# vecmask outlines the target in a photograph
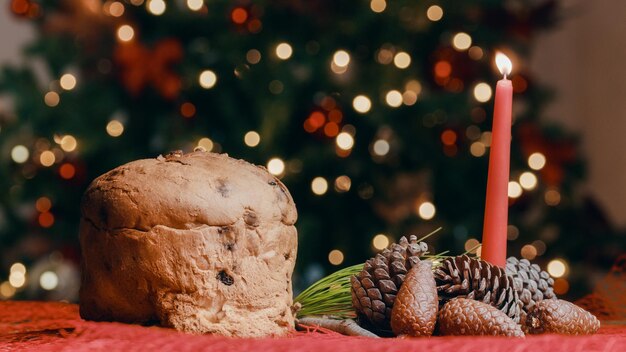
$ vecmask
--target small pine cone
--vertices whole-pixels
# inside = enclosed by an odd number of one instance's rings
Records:
[[[506,267],[506,274],[510,276],[513,280],[513,285],[522,303],[522,308],[528,313],[536,303],[545,299],[552,299],[556,298],[553,288],[554,281],[546,271],[542,271],[540,267],[536,264],[532,264],[526,259],[519,260],[514,257],[508,257]]]
[[[488,304],[476,300],[460,298],[454,298],[446,303],[441,310],[438,321],[439,327],[439,333],[442,335],[473,335],[504,336],[523,337],[524,335],[519,325],[515,322],[502,311]]]
[[[434,272],[440,304],[444,304],[448,301],[457,297],[477,300],[491,305],[502,311],[518,324],[520,317],[521,303],[513,286],[513,281],[511,277],[507,276],[504,270],[485,261],[465,255],[446,258]]]
[[[594,315],[570,302],[558,299],[539,301],[528,314],[525,322],[526,331],[532,334],[551,333],[577,335],[594,334],[600,327],[600,322]]]
[[[437,319],[438,305],[437,293],[430,260],[420,262],[412,267],[406,276],[404,282],[399,291],[392,309],[391,322],[391,328],[395,335],[407,335],[412,337],[427,336],[431,336],[434,330]]]
[[[399,243],[395,243],[372,258],[366,261],[360,273],[351,277],[352,293],[352,302],[361,323],[368,326],[380,334],[391,334],[390,322],[392,308],[399,289],[402,285],[409,270],[420,261],[419,257],[428,251],[428,245],[424,242],[417,242],[417,236],[410,236],[409,240],[405,237],[400,238]]]

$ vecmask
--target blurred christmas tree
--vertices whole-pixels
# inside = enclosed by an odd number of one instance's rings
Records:
[[[331,1],[76,0],[51,1],[11,0],[10,11],[37,27],[38,38],[26,48],[22,66],[2,68],[0,79],[0,225],[2,297],[73,299],[76,287],[77,233],[80,195],[91,180],[109,169],[137,158],[150,158],[173,149],[193,150],[197,145],[266,166],[289,186],[299,208],[300,247],[298,268],[301,286],[337,265],[359,263],[406,232],[420,234],[442,225],[445,231],[432,242],[436,249],[458,253],[475,246],[480,241],[491,127],[492,86],[499,77],[491,65],[496,48],[514,59],[515,116],[510,194],[509,254],[535,259],[544,264],[557,257],[551,272],[558,277],[555,291],[565,293],[572,284],[580,291],[590,270],[584,270],[584,260],[608,265],[620,249],[610,245],[613,231],[579,189],[585,172],[576,139],[555,126],[544,126],[539,117],[549,95],[529,73],[526,64],[536,32],[555,23],[556,1],[519,0]]]

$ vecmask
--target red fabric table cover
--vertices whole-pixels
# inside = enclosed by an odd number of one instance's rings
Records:
[[[603,322],[601,329],[597,335],[576,337],[553,335],[531,336],[521,339],[489,337],[440,337],[413,339],[375,339],[359,337],[349,337],[331,333],[310,332],[306,333],[294,332],[291,336],[280,338],[248,339],[237,339],[206,335],[191,335],[177,332],[171,329],[114,323],[91,322],[80,319],[77,305],[55,302],[29,302],[7,301],[0,303],[0,351],[153,351],[157,350],[174,351],[305,351],[361,352],[406,351],[497,351],[550,351],[626,351],[626,326],[624,322],[620,323]]]

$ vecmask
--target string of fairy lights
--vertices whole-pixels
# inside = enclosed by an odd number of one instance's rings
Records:
[[[66,160],[68,155],[75,157],[79,152],[80,144],[76,137],[69,135],[54,135],[52,142],[44,138],[37,139],[31,149],[21,143],[11,148],[11,158],[16,163],[25,165],[24,177],[35,177],[28,160],[46,168],[58,165],[58,173],[65,180],[73,179],[77,168]],[[341,158],[348,157],[355,145],[356,129],[353,125],[343,123],[343,113],[334,98],[326,96],[320,99],[321,109],[313,111],[304,120],[302,127],[309,134],[319,133],[334,140],[335,154]],[[539,181],[536,173],[546,165],[546,156],[536,151],[527,158],[528,170],[513,174],[508,186],[508,195],[513,201],[527,192],[531,192],[537,188]],[[382,92],[380,102],[392,109],[416,105],[422,92],[422,85],[417,79],[408,79],[402,87]],[[491,143],[491,132],[482,130],[476,125],[486,119],[484,108],[475,107],[470,114],[475,123],[465,129],[464,135],[470,141],[468,153],[477,158],[484,157]],[[142,6],[152,15],[161,17],[168,9],[169,4],[163,0],[130,0],[126,3],[119,1],[105,1],[102,6],[103,14],[120,19],[129,5]],[[63,93],[71,91],[80,86],[77,75],[67,71],[51,83],[43,98],[45,105],[53,109],[61,103]],[[350,192],[354,185],[349,175],[339,175],[332,179],[321,176],[314,176],[310,182],[311,193],[321,197],[333,190],[338,193]],[[399,70],[406,70],[413,62],[411,54],[386,43],[375,52],[374,60],[381,65],[391,65]],[[246,62],[251,65],[259,64],[265,55],[284,62],[293,58],[295,48],[290,43],[283,41],[275,44],[266,54],[255,48],[248,50],[245,55]],[[10,298],[26,285],[27,269],[21,262],[11,265],[8,279],[0,284],[0,298]],[[465,90],[463,82],[451,76],[452,63],[442,58],[433,65],[434,81],[452,93]],[[454,50],[466,52],[473,61],[485,58],[485,51],[474,43],[469,33],[459,32],[451,35],[450,44]],[[569,285],[565,278],[569,269],[565,259],[556,258],[549,262],[547,270],[555,279],[555,292],[566,293]],[[339,76],[348,73],[353,63],[352,55],[347,49],[339,48],[328,59],[330,72]],[[38,214],[38,224],[43,228],[51,227],[55,220],[50,199],[42,195],[34,204]],[[285,161],[279,156],[271,156],[265,165],[270,173],[280,178],[298,167],[296,161]],[[234,7],[229,16],[235,24],[246,24],[250,32],[256,33],[262,29],[262,23],[256,19],[249,21],[250,15],[244,7]],[[351,107],[357,114],[368,115],[379,101],[363,93],[358,93],[351,98]],[[458,153],[459,130],[445,129],[440,136],[444,154],[451,157]],[[219,76],[212,68],[203,68],[197,75],[196,85],[205,90],[219,89]],[[375,138],[369,145],[371,156],[375,160],[385,157],[395,148],[387,136]],[[437,208],[431,200],[422,197],[415,203],[415,214],[425,221],[435,220]],[[488,82],[475,82],[469,90],[477,103],[488,103],[494,94]],[[113,32],[120,44],[136,41],[136,29],[132,23],[120,23]],[[106,125],[104,132],[112,138],[121,137],[125,132],[124,118],[115,115]],[[546,243],[538,240],[522,247],[520,255],[530,260],[545,253]],[[53,270],[40,273],[39,286],[45,290],[53,290],[57,287],[59,279]],[[257,148],[264,142],[260,132],[249,130],[241,137],[246,147]],[[372,237],[372,250],[378,251],[387,247],[393,240],[388,234],[378,233]],[[221,145],[205,135],[193,144],[207,151],[221,152]],[[435,23],[446,15],[441,5],[433,4],[426,9],[426,19]],[[562,199],[558,189],[548,187],[544,193],[544,202],[550,206],[557,206]],[[328,254],[328,261],[333,265],[342,265],[345,257],[341,250],[334,248]],[[183,118],[194,118],[196,111],[195,104],[185,101],[179,108]],[[190,11],[206,11],[207,5],[204,0],[186,0],[185,4]],[[521,75],[515,75],[511,77],[516,93],[525,91],[527,83]],[[383,13],[387,7],[386,0],[370,0],[369,7],[375,13]],[[273,94],[282,94],[285,85],[279,80],[272,80],[266,88]],[[479,239],[469,238],[465,243],[465,249],[480,254]],[[370,186],[358,190],[359,197],[369,199],[374,192]],[[514,225],[509,225],[508,238],[512,242],[518,238],[519,232]],[[426,127],[433,127],[437,121],[437,116],[426,116],[423,122]]]

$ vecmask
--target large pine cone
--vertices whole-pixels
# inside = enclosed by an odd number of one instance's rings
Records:
[[[505,270],[480,259],[472,258],[466,255],[446,258],[434,272],[440,304],[444,304],[451,299],[458,297],[477,300],[491,305],[501,310],[518,324],[520,320],[521,303],[513,285],[513,279],[505,274]]]
[[[379,332],[391,332],[390,322],[392,308],[399,289],[402,285],[408,271],[419,262],[419,257],[427,252],[429,246],[424,242],[417,242],[417,236],[410,236],[408,241],[405,236],[401,238],[398,244],[394,243],[388,248],[367,261],[359,274],[351,277],[352,293],[352,302],[362,324],[369,325]]]
[[[519,260],[514,257],[508,257],[506,267],[506,274],[513,278],[513,285],[523,306],[522,307],[527,314],[535,304],[545,299],[552,299],[556,298],[553,288],[554,281],[546,271],[542,271],[540,267],[536,264],[532,264],[526,259]]]
[[[531,309],[525,322],[525,330],[532,334],[551,333],[577,335],[594,334],[600,327],[600,322],[594,315],[570,302],[558,299],[551,299],[539,302]]]
[[[475,335],[508,336],[523,337],[524,335],[519,325],[501,311],[490,305],[472,299],[454,298],[444,305],[439,315],[439,333],[442,335]]]

